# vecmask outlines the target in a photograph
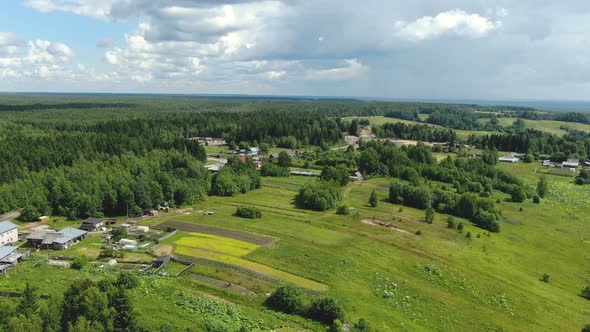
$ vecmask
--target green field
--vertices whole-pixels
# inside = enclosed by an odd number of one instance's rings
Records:
[[[553,134],[559,135],[561,136],[567,133],[567,131],[561,128],[566,127],[575,130],[590,132],[590,125],[578,123],[560,121],[544,120],[536,120],[522,119],[525,123],[527,128],[529,128],[547,132]],[[498,118],[500,125],[505,126],[511,126],[517,119],[509,118]]]

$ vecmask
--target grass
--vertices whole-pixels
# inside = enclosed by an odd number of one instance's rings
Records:
[[[175,241],[175,245],[201,249],[234,256],[245,256],[260,247],[257,245],[246,242],[223,237],[208,234],[198,233],[189,233],[189,235]]]

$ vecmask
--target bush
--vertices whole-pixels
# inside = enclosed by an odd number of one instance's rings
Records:
[[[455,228],[455,221],[454,217],[450,216],[447,219],[447,227],[449,228],[453,228],[451,229]]]
[[[121,272],[117,278],[115,285],[119,287],[125,289],[133,289],[139,286],[139,280],[136,275],[133,274],[129,272]]]
[[[282,151],[279,153],[278,160],[278,165],[281,167],[287,168],[291,166],[292,162],[292,159],[286,151]]]
[[[541,202],[541,199],[539,195],[535,195],[534,197],[533,195],[533,203],[538,204]]]
[[[589,300],[590,300],[590,286],[586,286],[586,287],[582,289],[581,294],[581,296]]]
[[[422,233],[421,230],[417,230],[415,234],[419,236],[423,234]]]
[[[283,285],[276,288],[275,290],[265,302],[267,306],[275,310],[290,314],[296,314],[304,312],[304,307],[303,302],[301,298],[301,294],[300,290],[290,285]]]
[[[352,330],[354,332],[372,332],[373,330],[369,324],[364,318],[360,318],[357,323],[354,324]]]
[[[346,205],[342,205],[338,207],[336,211],[336,214],[341,215],[350,215],[351,211],[350,207],[349,207]]]
[[[265,163],[262,167],[260,171],[261,175],[267,177],[285,177],[289,176],[289,169],[286,167],[284,167],[270,163]]]
[[[235,213],[235,216],[252,219],[258,218],[262,218],[262,211],[259,209],[255,207],[238,207]]]
[[[83,268],[84,266],[88,264],[89,261],[87,256],[82,255],[78,255],[74,260],[71,265],[72,268],[75,269],[79,270]]]
[[[177,229],[173,227],[167,227],[166,230],[166,232],[170,233],[176,231]]]
[[[472,236],[472,235],[469,230],[466,235],[466,238],[471,238]]]
[[[590,332],[590,324],[586,324],[582,329],[581,332]]]
[[[462,233],[462,232],[464,228],[464,224],[461,222],[460,221],[458,225],[457,226],[457,230],[460,232],[458,233]]]
[[[344,311],[341,305],[337,299],[327,296],[323,296],[313,300],[308,311],[308,315],[311,319],[327,324],[332,324],[336,320],[343,320],[344,316]]]
[[[548,273],[544,273],[541,278],[540,280],[546,283],[549,283],[550,281],[550,275]]]

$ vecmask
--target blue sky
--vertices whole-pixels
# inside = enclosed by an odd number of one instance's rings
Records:
[[[0,17],[0,91],[176,93],[227,93],[451,99],[539,99],[586,100],[590,90],[590,50],[586,46],[590,40],[590,2],[583,0],[556,1],[544,0],[444,0],[402,1],[398,0],[271,0],[8,0],[3,2]]]

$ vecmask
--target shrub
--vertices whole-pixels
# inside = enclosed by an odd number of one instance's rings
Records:
[[[435,215],[434,209],[432,207],[428,206],[425,212],[425,220],[428,224],[432,224],[434,219]]]
[[[83,268],[88,262],[89,261],[87,257],[83,255],[78,255],[74,260],[71,265],[72,268],[75,269],[79,270]]]
[[[455,228],[455,221],[454,217],[450,216],[447,219],[447,227],[452,229]]]
[[[282,151],[279,153],[278,160],[278,165],[281,167],[290,167],[292,163],[292,159],[286,151]]]
[[[343,320],[344,316],[344,311],[341,305],[337,299],[327,296],[323,296],[313,300],[308,311],[308,315],[311,319],[328,324],[332,324],[336,320]]]
[[[539,195],[535,195],[534,197],[533,195],[533,203],[538,204],[540,203],[541,199]]]
[[[586,287],[582,289],[581,294],[581,296],[589,300],[590,300],[590,286],[586,286]]]
[[[541,278],[540,280],[546,283],[549,283],[550,281],[550,275],[548,273],[544,273]]]
[[[457,226],[457,230],[460,232],[458,233],[462,233],[462,232],[464,228],[464,224],[461,222],[460,221],[458,225]]]
[[[272,309],[290,314],[302,313],[304,308],[300,290],[290,285],[281,285],[275,289],[275,290],[265,302],[266,305]]]
[[[133,274],[129,272],[121,272],[117,278],[115,285],[119,287],[125,289],[132,289],[136,288],[139,284],[139,279]]]
[[[441,275],[441,271],[436,265],[432,264],[427,264],[424,266],[424,270],[429,273],[435,275]]]
[[[421,230],[417,230],[415,234],[419,236],[423,234],[422,233]]]
[[[336,214],[341,215],[350,215],[350,207],[349,207],[346,205],[342,205],[338,207],[336,211]]]
[[[176,228],[172,227],[167,227],[166,230],[166,232],[170,233],[176,231]]]
[[[354,324],[352,328],[352,331],[355,332],[372,332],[373,330],[369,324],[364,318],[360,318],[357,323]]]
[[[263,217],[262,216],[262,211],[259,209],[255,207],[238,207],[235,213],[235,216],[252,219],[259,218]]]
[[[270,163],[265,163],[262,167],[260,171],[261,175],[267,177],[285,177],[289,176],[289,169],[286,167],[284,167]]]
[[[586,324],[582,329],[581,332],[590,332],[590,324]]]
[[[471,232],[469,230],[466,235],[466,238],[471,238],[472,236]]]

